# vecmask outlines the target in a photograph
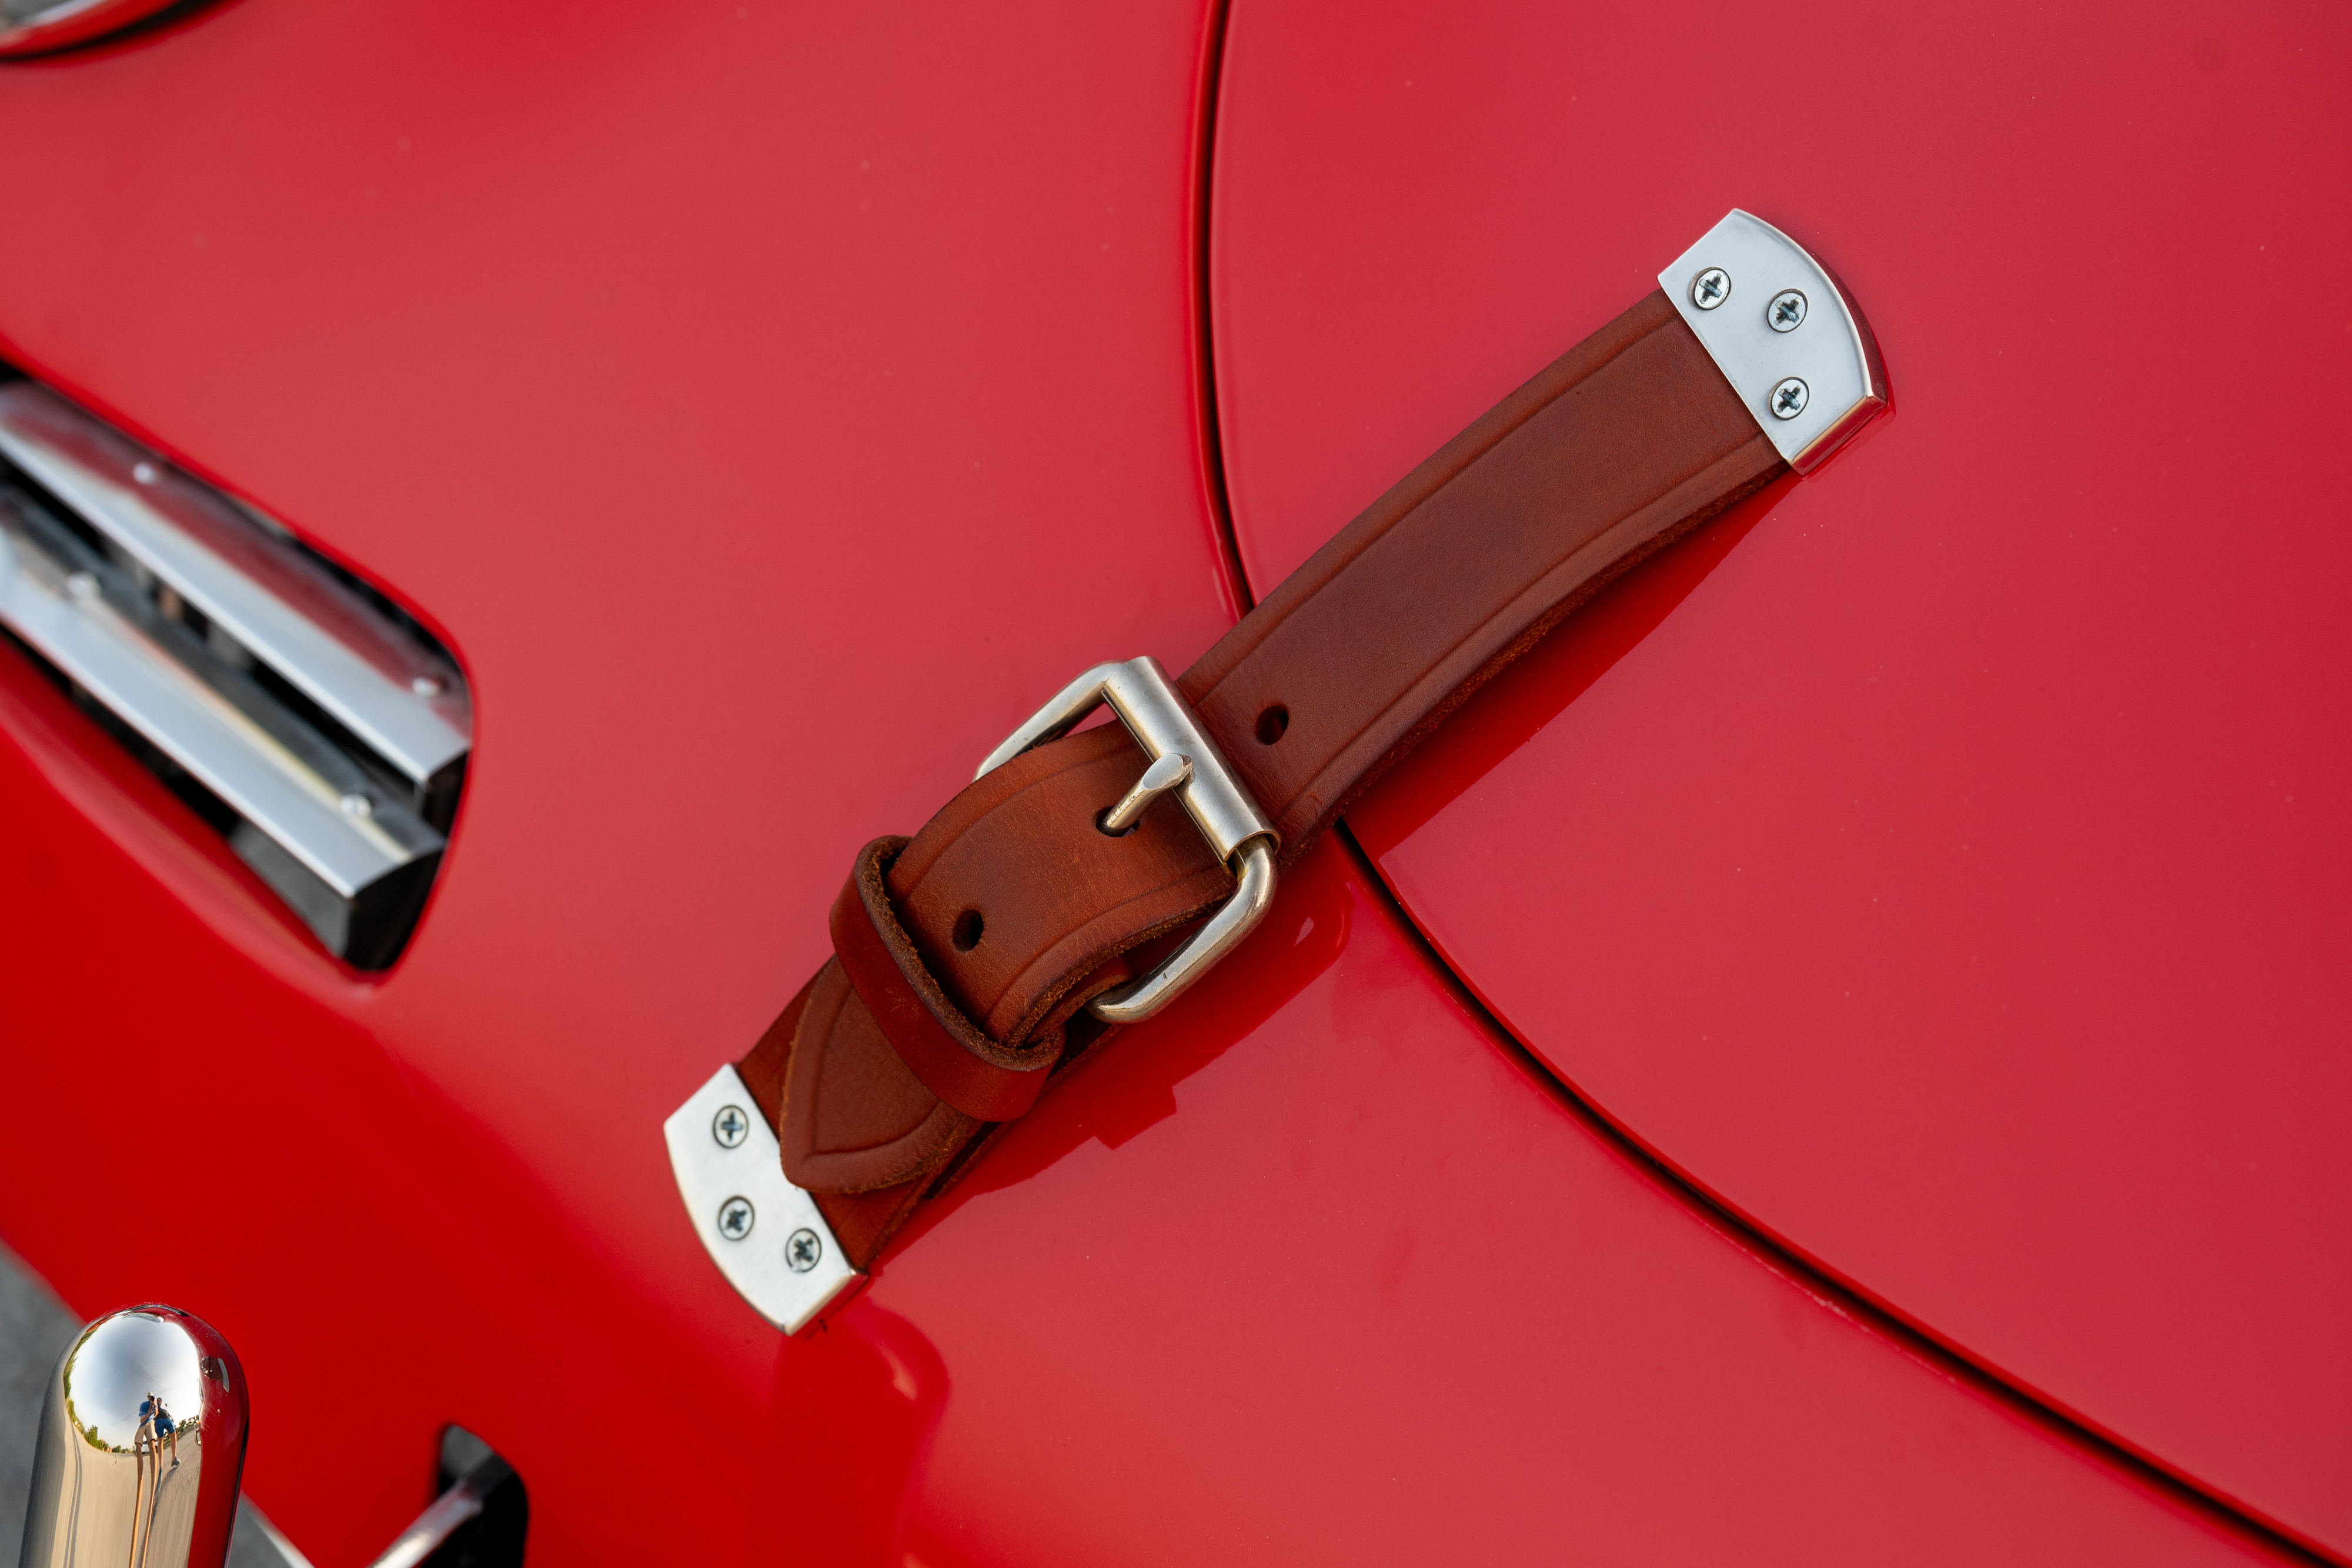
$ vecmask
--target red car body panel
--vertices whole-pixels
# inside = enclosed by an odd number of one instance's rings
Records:
[[[1882,537],[1922,482],[1906,442],[1955,449],[1917,404],[1864,450],[1642,578],[1580,641],[1473,709],[1449,779],[1452,735],[1360,824],[1411,905],[1513,1024],[1614,1116],[1759,1219],[1993,1370],[1970,1372],[1704,1206],[1566,1097],[1462,996],[1342,841],[1299,864],[1263,931],[1204,987],[1076,1072],[916,1227],[826,1331],[782,1341],[727,1290],[679,1215],[658,1124],[719,1062],[740,1054],[824,954],[824,912],[859,841],[919,824],[1015,720],[1086,664],[1147,652],[1181,667],[1239,612],[1219,532],[1194,264],[1219,16],[1192,7],[807,13],[761,4],[543,11],[238,0],[121,46],[8,69],[0,85],[18,227],[0,266],[0,343],[11,358],[276,514],[415,606],[466,662],[479,722],[467,798],[433,906],[396,970],[365,981],[329,961],[205,829],[19,661],[0,660],[8,1092],[0,1098],[0,1231],[85,1312],[159,1297],[206,1315],[236,1343],[256,1386],[248,1489],[321,1568],[362,1563],[418,1508],[442,1423],[464,1422],[513,1460],[530,1486],[535,1563],[1608,1559],[2219,1562],[2280,1545],[1999,1385],[2020,1372],[1722,1176],[1513,1010],[1419,836],[1473,820],[1516,715],[1559,712],[1596,646],[1636,640],[1678,581],[1724,563],[1655,635],[1734,678],[1747,645],[1683,628],[1749,564],[1798,547],[1781,591],[1881,593],[1918,562]],[[1431,267],[1390,312],[1443,348],[1476,319],[1485,350],[1386,362],[1410,413],[1360,449],[1266,421],[1261,370],[1290,350],[1233,290],[1249,244],[1297,246],[1289,265],[1349,310],[1324,237],[1268,229],[1224,197],[1268,90],[1344,124],[1350,92],[1281,57],[1244,12],[1223,85],[1215,332],[1238,540],[1259,589],[1280,573],[1269,521],[1325,533],[1467,415],[1650,286],[1644,273],[1738,199],[1815,237],[1752,168],[1641,196],[1641,179],[1546,196],[1608,246],[1561,253],[1540,306],[1407,246],[1350,265]],[[1933,386],[1940,310],[1876,276],[1884,213],[1822,208],[1822,242],[1887,335],[1899,397]],[[2306,1471],[2206,1474],[2088,1404],[2082,1415],[2258,1509]],[[413,1447],[413,1478],[349,1463],[352,1422]],[[1852,507],[1836,543],[1890,551],[1824,565],[1802,509]],[[1276,438],[1321,467],[1254,489]]]
[[[756,1036],[824,953],[824,911],[858,843],[944,800],[1023,708],[1106,645],[1189,660],[1234,614],[1202,482],[1190,263],[1202,19],[1192,8],[1034,11],[1020,18],[606,6],[578,10],[227,4],[134,44],[9,68],[0,122],[58,151],[12,181],[23,225],[8,252],[0,326],[11,357],[274,512],[418,608],[467,665],[478,743],[451,853],[418,938],[389,978],[355,982],[275,916],[189,920],[165,899],[116,895],[91,851],[57,856],[58,890],[11,900],[12,1077],[0,1138],[6,1236],[82,1310],[160,1296],[207,1315],[240,1347],[257,1387],[249,1489],[322,1568],[366,1561],[416,1511],[441,1422],[463,1421],[512,1457],[530,1490],[537,1560],[623,1562],[740,1553],[767,1477],[772,1367],[793,1350],[729,1293],[685,1226],[658,1134],[662,1116]],[[235,1236],[142,1200],[142,1177],[91,1169],[89,1123],[56,1113],[118,1074],[152,1084],[152,1113],[215,1115]],[[352,1396],[321,1375],[354,1332],[369,1343],[371,1418],[415,1430],[415,1477],[353,1476],[328,1434]],[[140,1217],[121,1231],[90,1227],[98,1201]],[[87,724],[70,750],[111,749]]]
[[[534,1560],[1025,1563],[1600,1559],[2226,1562],[2273,1559],[2244,1530],[1845,1308],[1677,1195],[1512,1055],[1467,1009],[1336,841],[1296,869],[1277,915],[1217,988],[1197,992],[1048,1097],[822,1333],[779,1342],[683,1241],[620,1255],[420,1073],[402,1074],[359,1027],[248,963],[207,922],[252,916],[110,831],[149,781],[19,753],[0,774],[7,818],[53,858],[48,921],[14,934],[16,960],[82,1004],[41,1021],[106,1041],[110,1061],[47,1052],[20,1062],[13,1104],[102,1105],[107,1072],[137,1072],[162,1112],[213,1106],[194,1166],[236,1207],[236,1235],[205,1235],[80,1121],[56,1136],[15,1117],[10,1148],[86,1154],[75,1186],[12,1179],[8,1232],[86,1308],[153,1291],[199,1301],[256,1346],[255,1397],[278,1414],[253,1447],[248,1487],[321,1565],[362,1563],[416,1503],[399,1478],[348,1463],[350,1407],[363,1401],[373,1443],[411,1433],[423,1481],[438,1424],[463,1418],[528,1467]],[[84,723],[47,688],[26,682],[5,716],[12,740]],[[110,928],[173,954],[126,983],[89,933]],[[193,1039],[154,1039],[156,1019],[200,1018]]]
[[[1650,15],[1495,4],[1351,26],[1348,6],[1237,7],[1226,56],[1214,228],[1222,428],[1237,538],[1253,582],[1274,582],[1397,476],[1393,453],[1431,448],[1633,296],[1734,197],[1819,246],[1864,303],[1886,350],[1899,413],[1832,469],[1742,509],[1558,637],[1351,819],[1393,888],[1453,965],[1528,1046],[1649,1148],[1765,1228],[1940,1338],[2142,1452],[2340,1552],[2352,1549],[2352,537],[2341,492],[2350,312],[2302,298],[2352,246],[2352,17],[2339,8],[1781,10],[1760,30],[1745,7],[1680,8],[1670,48]]]

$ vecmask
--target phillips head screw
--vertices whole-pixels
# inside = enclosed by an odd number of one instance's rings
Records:
[[[822,1258],[823,1245],[820,1239],[811,1228],[796,1228],[787,1239],[785,1247],[785,1260],[793,1272],[805,1273],[813,1270]]]

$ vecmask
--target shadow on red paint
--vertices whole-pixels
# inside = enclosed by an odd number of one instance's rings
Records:
[[[1347,943],[1355,896],[1347,881],[1348,863],[1342,846],[1328,841],[1316,845],[1283,876],[1275,904],[1258,931],[1218,967],[1214,980],[1181,998],[1162,1016],[1120,1032],[1073,1068],[1021,1122],[1013,1124],[945,1197],[926,1206],[890,1249],[909,1245],[969,1198],[1029,1179],[1092,1140],[1115,1149],[1176,1112],[1175,1087],[1253,1032],[1335,962]]]
[[[1652,632],[1786,496],[1797,478],[1789,474],[1625,573],[1476,694],[1408,762],[1410,788],[1376,787],[1349,824],[1373,860],[1404,839],[1542,729]]]

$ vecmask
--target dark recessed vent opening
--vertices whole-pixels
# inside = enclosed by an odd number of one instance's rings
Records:
[[[523,1484],[514,1469],[482,1439],[462,1427],[451,1425],[443,1431],[436,1490],[438,1507],[457,1500],[460,1506],[447,1510],[452,1516],[465,1514],[423,1562],[424,1568],[521,1568],[530,1511]],[[478,1510],[467,1515],[461,1499],[478,1500]]]
[[[178,469],[43,387],[19,379],[0,384],[0,629],[215,830],[336,955],[364,970],[389,967],[408,940],[440,863],[466,773],[472,728],[469,693],[451,654],[385,596],[245,506]]]

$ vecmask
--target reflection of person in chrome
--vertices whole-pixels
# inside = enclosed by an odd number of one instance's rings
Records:
[[[134,1452],[142,1450],[155,1453],[159,1459],[167,1443],[173,1457],[173,1467],[176,1468],[178,1462],[176,1451],[176,1427],[160,1396],[150,1392],[139,1406],[140,1422],[134,1437]]]
[[[176,1468],[178,1463],[176,1449],[176,1425],[169,1414],[160,1396],[153,1396],[152,1420],[155,1444],[159,1452],[167,1442],[173,1457],[172,1461],[173,1468]]]

